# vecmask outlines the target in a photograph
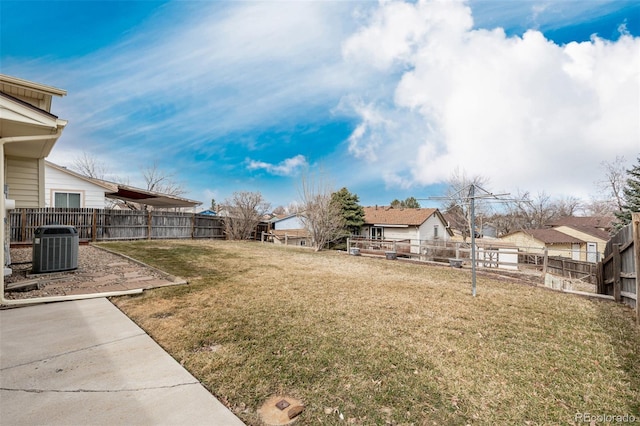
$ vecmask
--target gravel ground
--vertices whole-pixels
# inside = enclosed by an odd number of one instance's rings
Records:
[[[89,245],[80,245],[78,255],[78,270],[43,274],[31,274],[32,262],[32,248],[12,248],[10,252],[12,275],[5,277],[5,288],[10,288],[15,285],[32,283],[30,291],[5,291],[5,298],[10,299],[17,299],[75,294],[117,290],[118,286],[132,282],[147,283],[152,283],[166,282],[168,275],[154,269],[139,264],[123,257]]]

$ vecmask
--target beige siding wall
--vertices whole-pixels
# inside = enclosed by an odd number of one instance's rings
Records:
[[[384,239],[395,240],[417,240],[418,234],[416,228],[412,226],[407,228],[402,228],[384,227]]]
[[[600,259],[602,259],[606,245],[607,241],[598,238],[594,236],[580,231],[570,227],[564,226],[560,226],[553,228],[559,231],[577,238],[587,242],[593,242],[597,244],[597,250],[600,254]],[[586,250],[584,255],[582,260],[586,260]]]
[[[44,207],[44,175],[43,177],[44,162],[42,159],[38,159],[15,157],[6,157],[6,183],[9,187],[9,198],[15,200],[17,208],[35,208]]]
[[[545,247],[544,243],[522,232],[512,234],[502,237],[498,240],[511,243],[521,249],[527,251],[535,252],[539,250],[541,254]],[[549,256],[561,256],[571,258],[572,256],[572,246],[571,242],[566,244],[551,244],[547,246]],[[580,248],[581,253],[586,250],[583,243]],[[582,253],[581,257],[585,257]]]
[[[514,245],[519,248],[533,248],[541,250],[544,250],[544,243],[540,241],[535,239],[528,235],[522,232],[519,232],[501,237],[500,241],[512,243]]]
[[[567,244],[553,244],[548,247],[548,256],[560,256],[570,258],[572,258],[573,249],[571,243]],[[579,260],[583,260],[586,256],[585,252],[585,248],[582,243],[580,246],[580,251],[581,255]]]

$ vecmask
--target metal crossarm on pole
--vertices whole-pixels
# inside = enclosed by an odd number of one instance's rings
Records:
[[[450,196],[438,197],[429,197],[428,200],[453,200],[463,194],[468,189],[467,196],[461,197],[464,200],[469,202],[470,210],[471,255],[472,271],[472,294],[474,298],[476,295],[476,266],[477,261],[476,256],[475,231],[475,200],[480,199],[492,202],[505,203],[523,201],[515,199],[500,198],[511,194],[508,193],[498,194],[494,194],[471,182],[471,184],[459,190],[454,194]]]

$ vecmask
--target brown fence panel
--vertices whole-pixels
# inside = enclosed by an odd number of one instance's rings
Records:
[[[192,238],[193,218],[194,215],[190,213],[176,212],[153,211],[151,214],[151,239],[179,239]]]
[[[73,226],[78,230],[79,238],[83,240],[89,240],[93,239],[94,209],[78,208],[63,209],[57,208],[44,208],[40,209],[24,209],[12,210],[9,215],[11,227],[10,234],[11,242],[32,242],[35,230],[39,227],[46,225],[58,225]]]
[[[549,256],[547,262],[547,272],[566,277],[580,279],[589,283],[596,284],[597,264],[592,262],[579,261],[559,256]]]
[[[602,272],[597,285],[599,293],[614,296],[616,300],[627,304],[635,309],[638,322],[640,322],[640,303],[638,303],[638,264],[640,256],[640,213],[633,213],[632,222],[620,230],[607,244],[605,248],[604,258],[600,265]]]
[[[218,216],[196,215],[194,216],[193,231],[193,238],[210,238],[223,239],[225,238],[224,227],[224,219]]]
[[[74,226],[78,231],[80,241],[87,241],[158,239],[209,238],[224,239],[224,217],[206,216],[183,212],[80,209],[42,208],[44,209],[22,209],[12,210],[9,215],[10,223],[10,238],[12,243],[31,243],[36,229],[40,226],[54,224]]]
[[[123,240],[146,239],[149,237],[148,212],[144,211],[110,210],[100,210],[98,217],[98,224],[102,231],[100,240]]]

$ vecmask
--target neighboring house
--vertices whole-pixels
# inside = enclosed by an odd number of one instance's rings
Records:
[[[575,217],[571,216],[561,218],[547,223],[547,226],[564,233],[580,239],[586,242],[585,255],[580,257],[584,260],[591,262],[601,261],[604,254],[606,244],[609,240],[615,218],[611,216],[595,216]]]
[[[373,207],[364,207],[365,216],[363,225],[361,229],[361,236],[372,239],[403,241],[409,241],[413,245],[418,246],[421,241],[444,242],[451,240],[453,234],[446,221],[438,209],[432,208],[395,208],[388,206],[377,206]]]
[[[603,259],[606,245],[610,238],[609,232],[601,229],[587,226],[576,226],[562,225],[551,228],[568,235],[578,238],[586,243],[585,255],[581,255],[581,260],[585,260],[589,262],[597,262]]]
[[[482,223],[481,226],[481,237],[492,238],[497,238],[498,234],[498,230],[496,226],[490,223]]]
[[[460,242],[469,240],[469,225],[463,218],[462,210],[458,207],[452,207],[449,211],[441,213],[453,233],[452,240]],[[491,223],[485,222],[483,216],[477,216],[475,225],[477,238],[497,238],[498,230],[496,226]]]
[[[298,214],[289,215],[273,218],[270,223],[271,227],[270,235],[273,237],[273,242],[279,244],[305,246],[310,246],[311,241],[309,234],[300,218]]]
[[[569,217],[564,217],[547,223],[546,226],[554,228],[561,226],[581,227],[595,228],[609,233],[613,228],[613,222],[615,221],[615,217],[609,216],[593,216],[577,217],[571,216]]]
[[[304,225],[300,218],[297,214],[292,214],[288,215],[274,218],[271,221],[272,229],[277,230],[298,230],[305,229]]]
[[[45,207],[66,208],[94,208],[103,209],[108,206],[111,206],[111,202],[106,200],[105,195],[118,192],[118,186],[99,180],[90,178],[45,160]]]
[[[200,215],[211,216],[217,216],[217,212],[213,210],[209,209],[196,213]]]
[[[586,261],[587,257],[587,242],[577,237],[565,233],[555,229],[527,229],[509,233],[500,237],[501,241],[510,243],[525,251],[533,249],[542,250],[546,248],[549,256],[556,256],[567,257],[576,260]]]
[[[131,203],[141,204],[158,208],[193,208],[201,202],[167,194],[159,193],[125,185],[88,177],[70,170],[62,166],[46,161],[45,166],[45,207],[74,208],[96,208],[100,209],[109,208],[124,210],[130,209]]]

